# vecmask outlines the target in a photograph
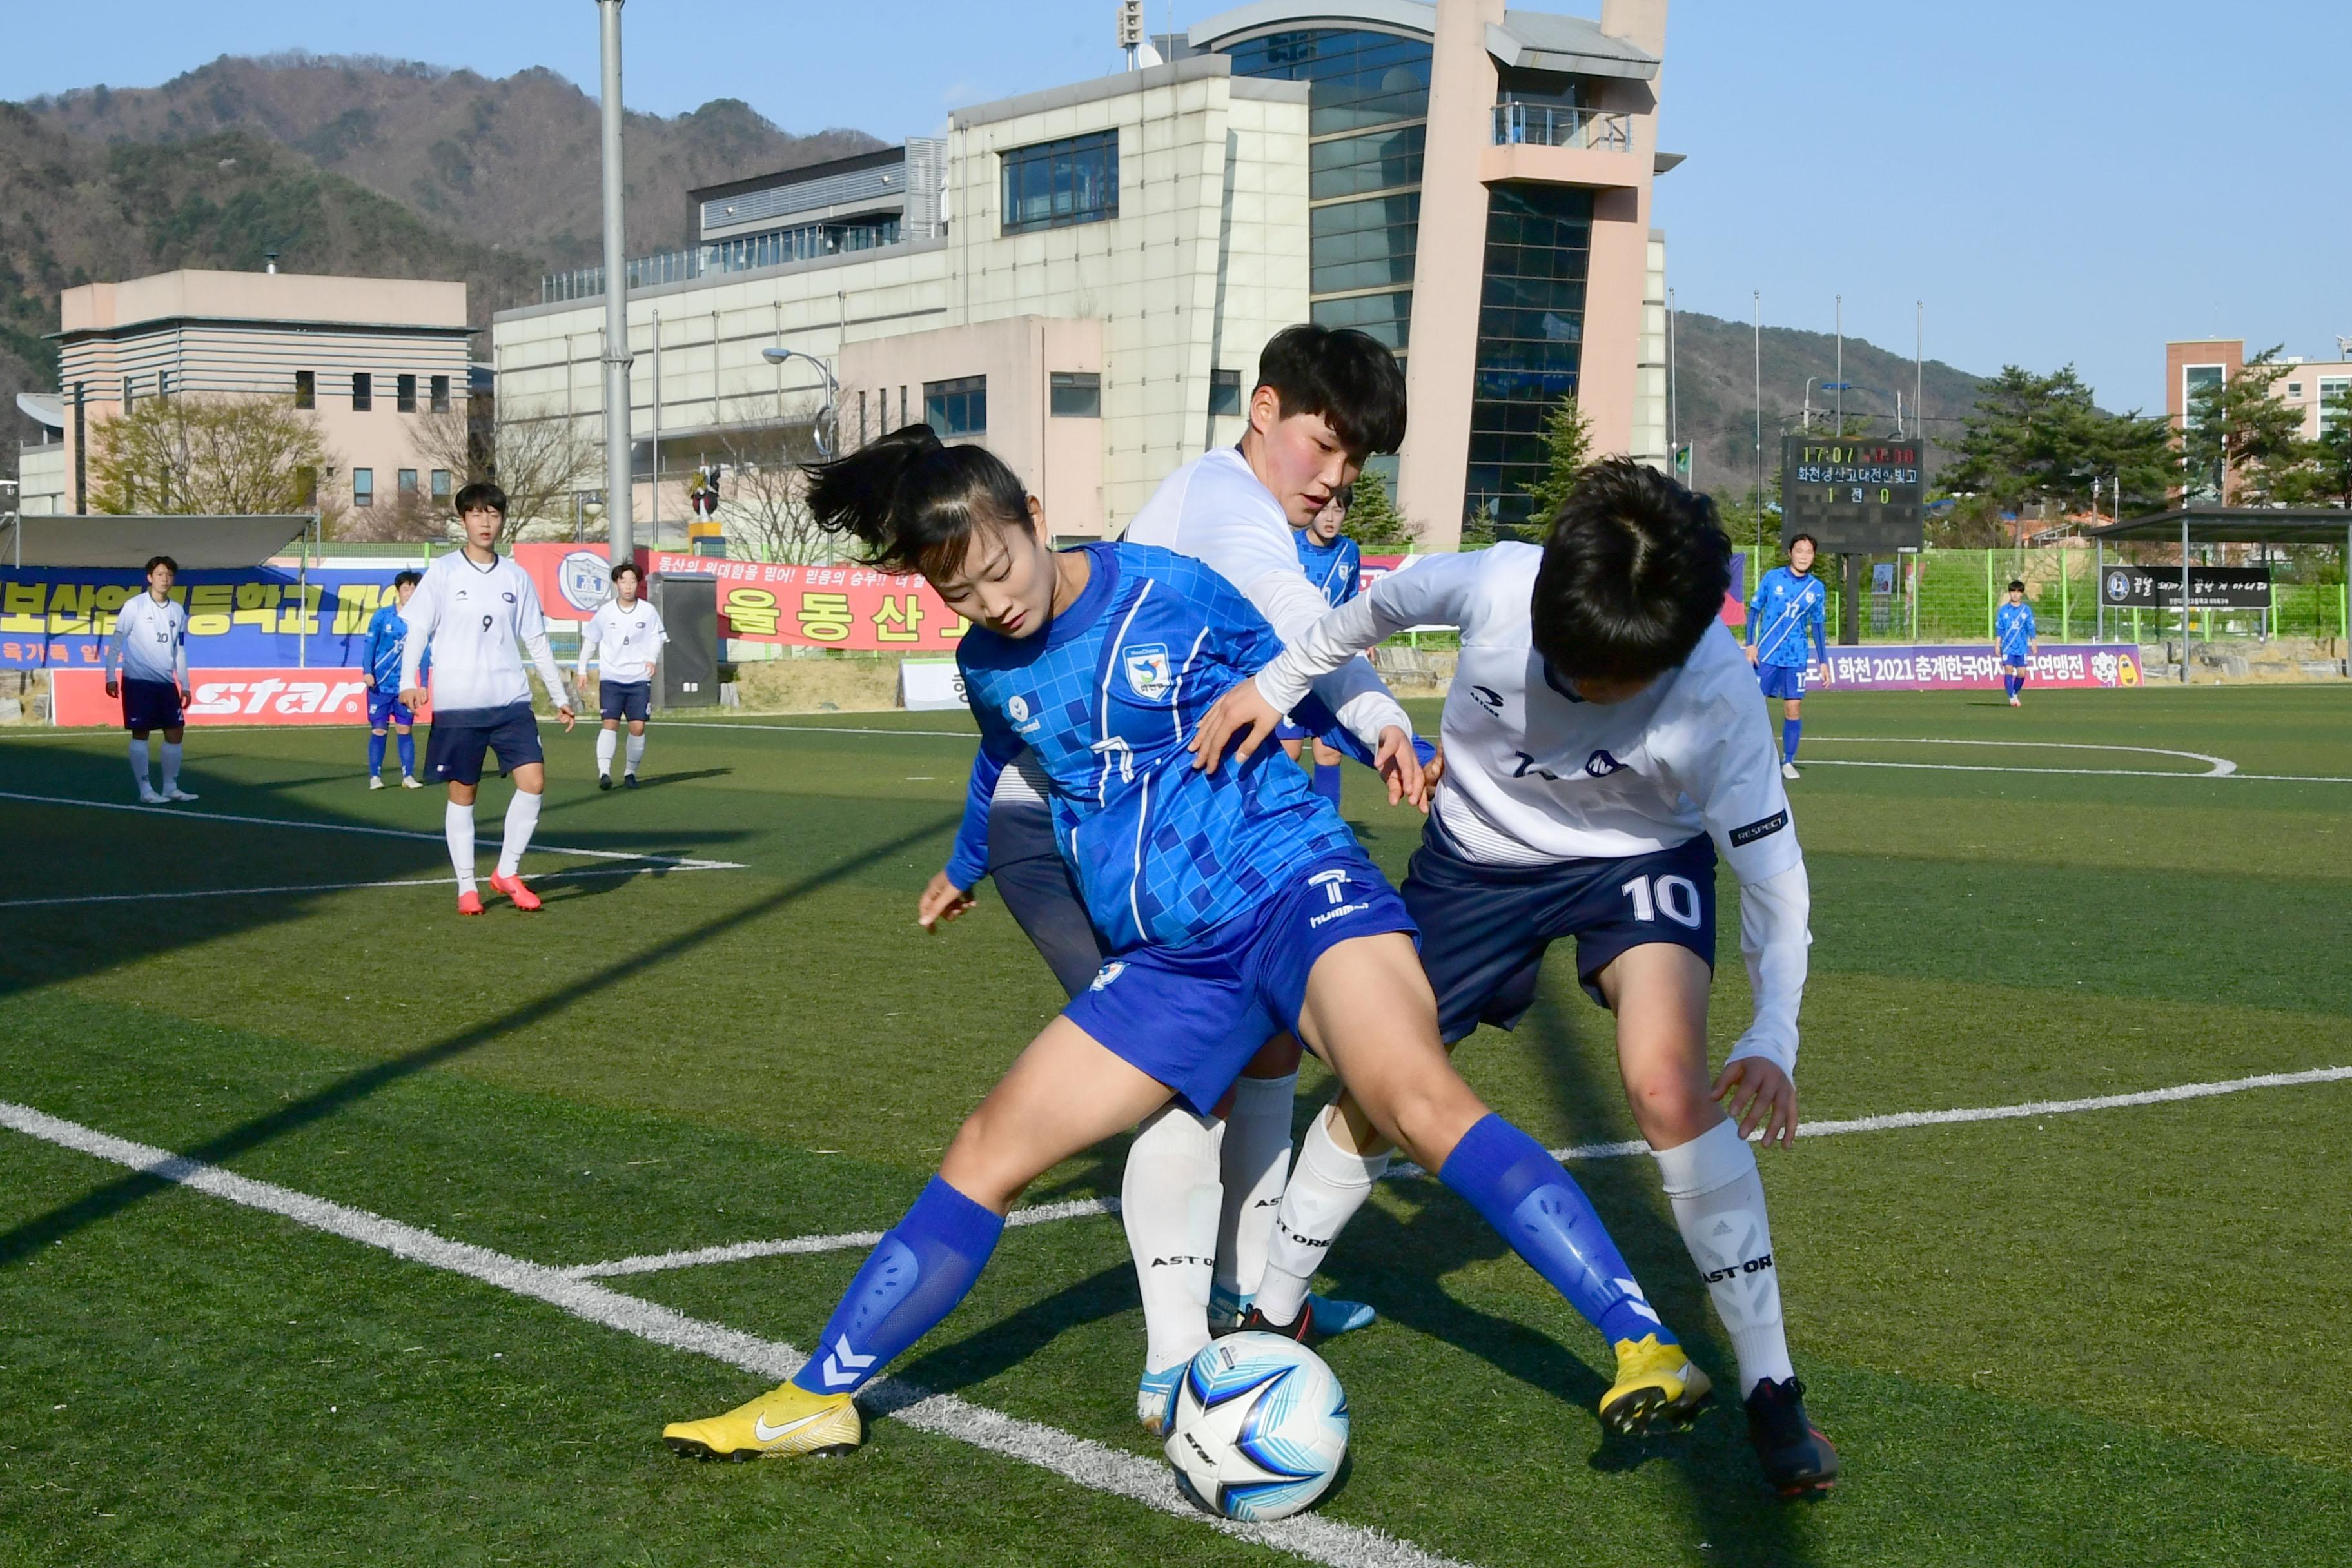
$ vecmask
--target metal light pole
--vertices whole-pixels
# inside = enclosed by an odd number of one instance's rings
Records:
[[[1763,554],[1763,457],[1761,442],[1760,296],[1760,289],[1752,292],[1754,316],[1753,326],[1755,416],[1755,492],[1757,546],[1748,590],[1752,595]]]
[[[835,434],[839,395],[839,385],[835,374],[823,360],[805,352],[779,347],[771,347],[761,351],[764,360],[780,366],[793,359],[806,361],[816,368],[826,386],[826,404],[813,426],[812,438],[820,458],[831,459],[836,443]]]
[[[630,367],[623,205],[624,191],[621,14],[625,0],[597,0],[601,37],[603,247],[606,311],[604,337],[605,513],[608,531],[608,560],[615,564],[634,559]]]
[[[1836,405],[1836,435],[1841,440],[1843,437],[1843,392],[1845,380],[1843,370],[1842,293],[1835,296],[1836,337],[1836,368],[1839,395]]]

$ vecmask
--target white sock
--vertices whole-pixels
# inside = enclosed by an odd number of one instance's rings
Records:
[[[161,746],[162,779],[161,791],[168,795],[176,786],[183,754],[181,744],[165,740]]]
[[[644,734],[632,733],[627,739],[625,752],[625,773],[635,774],[637,771],[646,749],[646,738]]]
[[[150,781],[150,752],[149,742],[142,739],[133,738],[128,742],[130,765],[140,792],[143,795],[152,792],[152,787]]]
[[[1267,1242],[1289,1170],[1292,1145],[1291,1128],[1297,1073],[1276,1079],[1240,1078],[1235,1082],[1221,1153],[1223,1201],[1217,1242],[1214,1282],[1220,1289],[1244,1299],[1255,1292],[1265,1268]]]
[[[461,893],[477,891],[476,873],[475,821],[473,805],[452,803],[446,805],[445,815],[445,835]]]
[[[521,858],[529,844],[540,815],[542,796],[518,789],[510,802],[505,819],[503,842],[496,873],[503,878],[518,875]]]
[[[1129,1151],[1122,1184],[1122,1215],[1139,1279],[1147,1327],[1146,1371],[1158,1372],[1184,1363],[1210,1342],[1207,1307],[1220,1205],[1219,1150],[1224,1129],[1215,1119],[1195,1116],[1180,1103],[1171,1103],[1145,1121]]]
[[[596,742],[596,752],[598,772],[601,776],[609,776],[615,753],[617,739],[616,731],[607,730],[599,731]]]
[[[1369,1156],[1349,1152],[1338,1144],[1328,1129],[1339,1111],[1333,1106],[1318,1117],[1304,1139],[1268,1241],[1267,1259],[1254,1303],[1271,1323],[1291,1323],[1305,1304],[1308,1285],[1338,1236],[1368,1199],[1373,1184],[1387,1170],[1392,1155],[1387,1151]]]
[[[1698,1138],[1669,1149],[1652,1151],[1689,1254],[1707,1285],[1715,1308],[1731,1337],[1738,1360],[1743,1400],[1760,1379],[1784,1380],[1793,1375],[1784,1334],[1780,1300],[1763,1191],[1754,1152],[1728,1119]]]

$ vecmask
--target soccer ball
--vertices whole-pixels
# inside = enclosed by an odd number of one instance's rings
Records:
[[[1345,1395],[1334,1373],[1316,1352],[1288,1339],[1265,1332],[1244,1332],[1221,1339],[1196,1354],[1179,1387],[1165,1447],[1181,1487],[1194,1501],[1211,1512],[1243,1521],[1269,1521],[1296,1514],[1314,1503],[1330,1486],[1346,1454],[1350,1425]]]

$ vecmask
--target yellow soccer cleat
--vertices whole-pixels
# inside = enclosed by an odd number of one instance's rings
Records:
[[[862,1444],[862,1420],[849,1394],[815,1394],[788,1382],[727,1414],[705,1420],[670,1424],[664,1428],[664,1440],[674,1451],[691,1458],[743,1460],[758,1458],[846,1453]]]
[[[1617,1381],[1601,1400],[1599,1412],[1606,1428],[1626,1436],[1647,1436],[1683,1429],[1691,1424],[1712,1399],[1711,1379],[1688,1360],[1680,1344],[1661,1342],[1654,1333],[1638,1341],[1620,1340],[1614,1347],[1618,1361]]]

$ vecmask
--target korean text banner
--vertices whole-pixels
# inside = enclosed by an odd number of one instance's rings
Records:
[[[1825,665],[1815,665],[1808,681],[1821,690],[1953,690],[1999,688],[2006,667],[1990,646],[1874,646],[1832,648]],[[2142,680],[2138,652],[2135,645],[2074,645],[2043,643],[2029,661],[2029,686],[2092,689],[2139,686]]]
[[[393,596],[394,566],[382,568],[312,570],[305,582],[293,571],[272,567],[188,572],[178,578],[171,595],[188,610],[188,660],[192,667],[296,668],[299,664],[323,669],[363,665],[367,626],[376,608]],[[0,564],[0,668],[100,668],[119,606],[145,588],[138,572],[62,569],[11,569]]]
[[[293,669],[292,668],[193,668],[190,672],[193,700],[184,710],[190,726],[222,725],[359,724],[366,720],[367,677],[360,668]],[[106,697],[101,669],[59,668],[52,674],[54,722],[61,727],[121,725],[122,717],[121,699]]]

